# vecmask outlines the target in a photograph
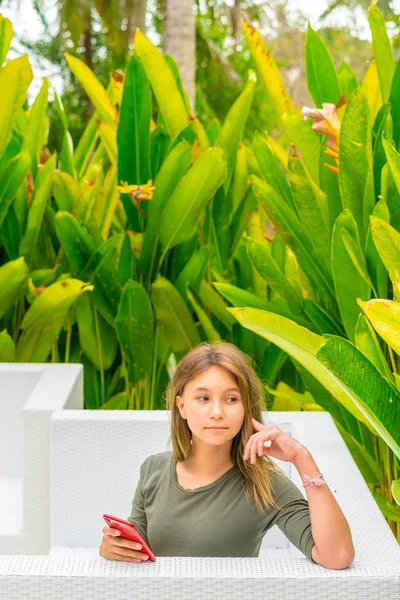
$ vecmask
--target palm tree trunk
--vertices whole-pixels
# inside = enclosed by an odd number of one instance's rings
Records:
[[[91,21],[90,10],[84,32],[84,52],[85,62],[88,67],[93,71],[93,57],[91,37],[92,35],[92,25]],[[86,99],[84,115],[85,123],[88,123],[94,111],[94,108],[88,96],[86,94]]]
[[[137,28],[141,30],[144,34],[146,31],[146,16],[147,0],[131,0],[126,3],[127,33],[128,43],[129,48],[132,48],[134,34]]]
[[[166,0],[165,5],[164,31],[163,50],[171,55],[176,61],[180,71],[184,87],[188,95],[192,107],[194,112],[195,98],[195,79],[196,45],[195,14],[194,11],[193,0]]]

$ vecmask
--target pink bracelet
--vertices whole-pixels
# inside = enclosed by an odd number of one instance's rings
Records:
[[[316,476],[312,478],[305,474],[302,479],[303,479],[303,487],[312,486],[320,486],[327,483],[326,482],[321,473],[318,473],[317,476]]]

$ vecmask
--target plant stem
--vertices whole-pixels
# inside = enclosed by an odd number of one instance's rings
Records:
[[[101,401],[103,405],[105,402],[105,395],[104,374],[103,361],[101,341],[99,330],[97,311],[95,308],[93,308],[94,314],[95,329],[96,333],[97,345],[99,352],[98,351],[100,369],[101,389]]]

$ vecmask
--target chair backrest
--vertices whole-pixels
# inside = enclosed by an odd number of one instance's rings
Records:
[[[24,406],[41,377],[43,370],[38,368],[30,370],[24,369],[13,363],[3,363],[1,367],[0,378],[1,383],[0,396],[0,477],[22,478],[23,460],[23,415],[22,410]]]
[[[131,512],[131,506],[143,461],[150,455],[171,449],[170,428],[170,411],[119,411],[62,410],[54,412],[51,419],[50,442],[50,547],[91,548],[100,546],[104,522],[102,515],[107,513],[127,519]],[[275,525],[265,536],[262,547],[287,548],[289,542]],[[290,465],[277,461],[290,478]],[[283,430],[290,433],[290,423],[278,423]]]

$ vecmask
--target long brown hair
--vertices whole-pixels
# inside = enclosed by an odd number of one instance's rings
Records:
[[[182,395],[187,383],[198,374],[216,365],[226,368],[235,377],[244,402],[244,421],[241,429],[233,440],[231,450],[231,461],[237,466],[243,477],[246,497],[249,501],[249,490],[252,491],[259,512],[265,514],[262,502],[266,508],[273,506],[279,508],[273,497],[273,488],[270,475],[272,471],[286,479],[284,472],[267,456],[261,457],[257,456],[254,465],[243,459],[245,446],[254,431],[251,417],[262,423],[262,411],[266,409],[263,386],[254,369],[252,359],[231,343],[225,342],[208,343],[202,342],[187,353],[179,362],[166,390],[166,406],[171,412],[171,424],[172,454],[178,462],[187,461],[191,452],[191,444],[192,434],[186,420],[182,418],[176,403],[176,395]]]

